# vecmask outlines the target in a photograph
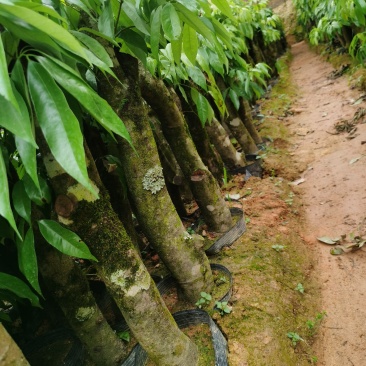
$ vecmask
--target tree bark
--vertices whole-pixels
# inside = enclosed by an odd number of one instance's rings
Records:
[[[264,142],[263,141],[253,123],[253,119],[251,113],[250,106],[248,101],[243,99],[244,98],[240,98],[240,100],[239,115],[245,126],[248,131],[256,144],[260,144]]]
[[[57,197],[67,197],[75,203],[66,218],[58,212],[58,220],[81,237],[87,244],[98,261],[95,265],[99,275],[114,298],[132,332],[153,361],[158,365],[167,366],[175,365],[184,366],[196,365],[198,356],[196,346],[180,331],[162,300],[156,287],[116,214],[113,210],[106,190],[102,184],[92,157],[86,147],[86,159],[91,183],[99,193],[99,197],[95,198],[92,194],[62,170],[41,140],[39,144],[51,185]]]
[[[29,362],[27,361],[22,352],[18,346],[8,333],[0,322],[0,365],[5,366],[30,366]]]
[[[246,164],[245,156],[237,151],[230,141],[230,137],[226,131],[215,117],[211,123],[206,125],[205,127],[212,143],[214,144],[217,150],[220,154],[226,166],[230,168],[244,167]]]
[[[207,257],[201,249],[202,241],[189,235],[186,231],[177,213],[166,188],[162,173],[158,152],[148,120],[147,111],[140,94],[138,64],[136,59],[128,55],[117,54],[121,67],[116,67],[114,71],[119,78],[125,82],[125,88],[110,77],[109,84],[101,85],[101,93],[122,119],[129,132],[136,150],[135,152],[124,139],[118,139],[120,146],[120,155],[134,208],[135,213],[145,235],[157,251],[161,259],[178,282],[187,298],[193,302],[197,301],[202,291],[209,292],[213,285],[212,274]],[[121,107],[121,100],[126,100],[125,104]]]
[[[250,154],[257,153],[258,149],[253,139],[245,126],[238,113],[238,112],[228,96],[227,96],[225,101],[228,112],[228,116],[224,121],[228,127],[231,133],[235,138],[243,149],[245,154]],[[226,85],[224,80],[218,75],[217,79],[217,84],[222,92],[226,89]]]
[[[71,258],[59,252],[50,245],[46,244],[39,234],[37,240],[38,243],[37,252],[39,260],[39,269],[49,292],[54,298],[61,308],[70,325],[74,331],[76,335],[84,345],[89,358],[95,366],[111,366],[120,364],[121,360],[127,355],[126,349],[121,341],[109,325],[100,310],[89,288],[88,282],[84,275]]]
[[[203,163],[194,145],[183,116],[181,112],[175,103],[174,99],[162,80],[154,79],[147,71],[141,72],[141,90],[144,98],[150,105],[158,116],[162,126],[164,134],[168,141],[186,178],[190,184],[191,190],[207,223],[211,229],[220,232],[225,232],[230,229],[232,222],[230,212],[223,199],[217,182],[210,172]]]
[[[218,182],[221,182],[223,175],[223,171],[224,165],[221,157],[212,145],[207,134],[206,130],[203,126],[198,116],[196,111],[193,110],[192,105],[192,101],[190,98],[188,104],[183,97],[179,97],[176,95],[175,101],[178,107],[183,113],[191,134],[194,143],[201,158],[203,162],[209,169]],[[174,98],[175,91],[170,88],[170,90]],[[188,99],[190,94],[187,93]]]

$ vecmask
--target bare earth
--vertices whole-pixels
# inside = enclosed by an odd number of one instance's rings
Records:
[[[300,176],[306,180],[300,185],[305,212],[306,227],[304,237],[309,247],[316,254],[317,260],[315,272],[320,278],[322,301],[322,308],[327,314],[318,335],[315,347],[315,353],[319,359],[317,365],[332,366],[366,366],[366,248],[354,252],[336,256],[330,254],[330,246],[318,242],[316,238],[322,236],[335,237],[352,233],[366,236],[366,142],[366,124],[361,120],[357,125],[356,138],[347,139],[348,133],[334,135],[334,124],[342,119],[351,119],[359,107],[366,108],[366,103],[351,105],[361,96],[358,90],[350,90],[346,76],[333,80],[328,77],[334,69],[310,50],[304,41],[292,46],[293,61],[291,67],[293,83],[297,85],[299,91],[297,99],[292,106],[293,116],[288,117],[286,122],[292,134],[292,153],[295,161],[308,167]]]

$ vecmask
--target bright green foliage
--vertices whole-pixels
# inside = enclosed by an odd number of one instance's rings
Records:
[[[209,305],[212,299],[212,296],[209,294],[205,292],[201,292],[200,294],[201,296],[199,300],[195,303],[196,306],[201,309],[203,307]]]
[[[352,57],[356,58],[362,62],[365,60],[366,54],[366,2],[363,0],[354,0],[326,1],[314,0],[310,1],[302,0],[293,0],[297,10],[297,18],[299,23],[309,35],[310,42],[315,45],[321,42],[338,43],[347,48]],[[348,32],[348,36],[344,35]]]

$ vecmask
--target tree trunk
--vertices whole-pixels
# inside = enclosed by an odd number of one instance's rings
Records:
[[[167,366],[175,365],[184,366],[196,365],[198,356],[196,346],[180,331],[161,298],[157,289],[120,221],[111,206],[109,197],[101,182],[93,158],[86,148],[86,158],[90,181],[99,193],[99,199],[92,196],[89,191],[64,172],[41,141],[39,143],[46,169],[56,196],[55,210],[58,215],[58,219],[67,227],[79,235],[87,244],[98,261],[95,265],[99,275],[106,285],[110,293],[114,298],[132,332],[153,361],[158,365]],[[57,201],[61,198],[71,200],[70,210],[66,212],[57,209]]]
[[[228,134],[221,124],[220,124],[215,117],[211,123],[206,125],[205,127],[212,143],[214,144],[217,150],[220,154],[226,166],[230,168],[244,167],[246,164],[245,156],[237,151],[231,142]]]
[[[129,132],[136,150],[135,152],[125,140],[119,139],[120,147],[120,155],[136,215],[144,233],[157,251],[161,259],[181,286],[187,298],[193,302],[197,301],[202,291],[210,292],[213,283],[212,274],[207,257],[201,249],[201,241],[188,235],[177,213],[166,188],[156,145],[148,119],[146,106],[144,106],[140,93],[138,66],[137,60],[131,56],[123,54],[116,54],[122,67],[116,67],[114,71],[119,78],[125,82],[125,88],[111,77],[108,84],[101,85],[101,92],[104,97],[120,116]],[[121,100],[126,100],[125,104],[121,107]]]
[[[154,79],[147,71],[141,72],[141,89],[144,98],[150,105],[158,116],[161,122],[164,134],[168,141],[186,178],[190,184],[191,190],[207,223],[211,229],[220,232],[225,232],[230,229],[232,222],[230,212],[223,199],[217,182],[210,172],[203,163],[193,143],[183,116],[175,103],[171,94],[165,85],[162,80]]]
[[[260,144],[264,142],[263,141],[253,123],[253,119],[251,113],[250,106],[248,101],[243,99],[244,98],[240,98],[240,100],[239,115],[245,126],[248,131],[256,144]]]
[[[39,268],[47,288],[49,292],[54,298],[61,308],[70,325],[74,331],[76,335],[84,345],[89,358],[93,365],[102,366],[111,366],[120,364],[121,360],[127,355],[126,349],[121,341],[109,325],[100,310],[89,288],[88,282],[84,275],[71,258],[59,252],[50,245],[45,243],[38,234],[37,243],[38,243],[37,252],[39,260]]]
[[[21,351],[18,346],[8,333],[0,322],[0,366],[30,366],[29,362],[26,359]]]
[[[175,101],[178,107],[184,115],[187,123],[194,143],[201,158],[203,162],[209,169],[218,182],[221,182],[223,175],[223,169],[224,167],[222,159],[217,152],[213,146],[212,146],[206,131],[201,122],[198,116],[196,111],[193,110],[192,105],[193,102],[190,98],[190,94],[186,93],[189,99],[189,103],[187,103],[183,97],[178,98],[176,95]],[[171,89],[170,90],[174,98],[175,91]]]
[[[242,147],[245,154],[250,154],[257,153],[258,149],[253,139],[245,126],[238,113],[238,112],[228,96],[227,96],[225,101],[228,112],[228,116],[225,121],[226,124],[230,130],[231,134],[235,137],[241,147]],[[227,88],[224,81],[219,75],[216,80],[219,87],[222,92]]]

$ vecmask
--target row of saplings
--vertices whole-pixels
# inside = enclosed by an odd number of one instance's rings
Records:
[[[172,88],[140,68],[136,59],[128,55],[116,53],[114,70],[119,79],[125,81],[123,86],[112,79],[100,77],[99,92],[109,103],[123,120],[131,136],[133,148],[123,139],[111,140],[86,123],[84,128],[86,160],[90,179],[99,192],[99,198],[94,198],[83,188],[74,189],[76,182],[58,166],[41,138],[39,143],[45,169],[55,196],[51,215],[85,241],[98,262],[91,264],[123,315],[132,333],[148,354],[150,359],[160,366],[197,365],[199,352],[196,346],[176,325],[141,258],[133,215],[137,220],[139,227],[167,269],[179,284],[182,294],[193,304],[199,299],[201,292],[211,293],[213,278],[209,262],[202,247],[202,237],[188,234],[180,218],[186,214],[182,198],[194,199],[209,230],[219,233],[226,233],[233,226],[233,219],[220,191],[223,170],[246,166],[246,154],[255,154],[262,140],[254,126],[248,101],[242,99],[238,111],[227,97],[226,104],[228,112],[226,118],[215,119],[203,128],[193,107]],[[116,334],[97,305],[85,274],[88,263],[82,264],[58,252],[38,236],[36,241],[40,275],[47,294],[43,306],[48,313],[55,313],[54,303],[61,308],[65,320],[83,344],[87,362],[96,365],[118,365],[127,355],[127,346]],[[271,52],[267,54],[253,47],[250,57],[255,61],[268,63],[274,71],[274,61],[284,51],[285,43],[283,39],[271,46]],[[50,214],[35,209],[34,219],[40,219]],[[224,80],[218,78],[217,83],[223,91],[226,87]],[[233,136],[237,142],[236,148],[232,145]],[[25,342],[18,337],[19,343]]]

